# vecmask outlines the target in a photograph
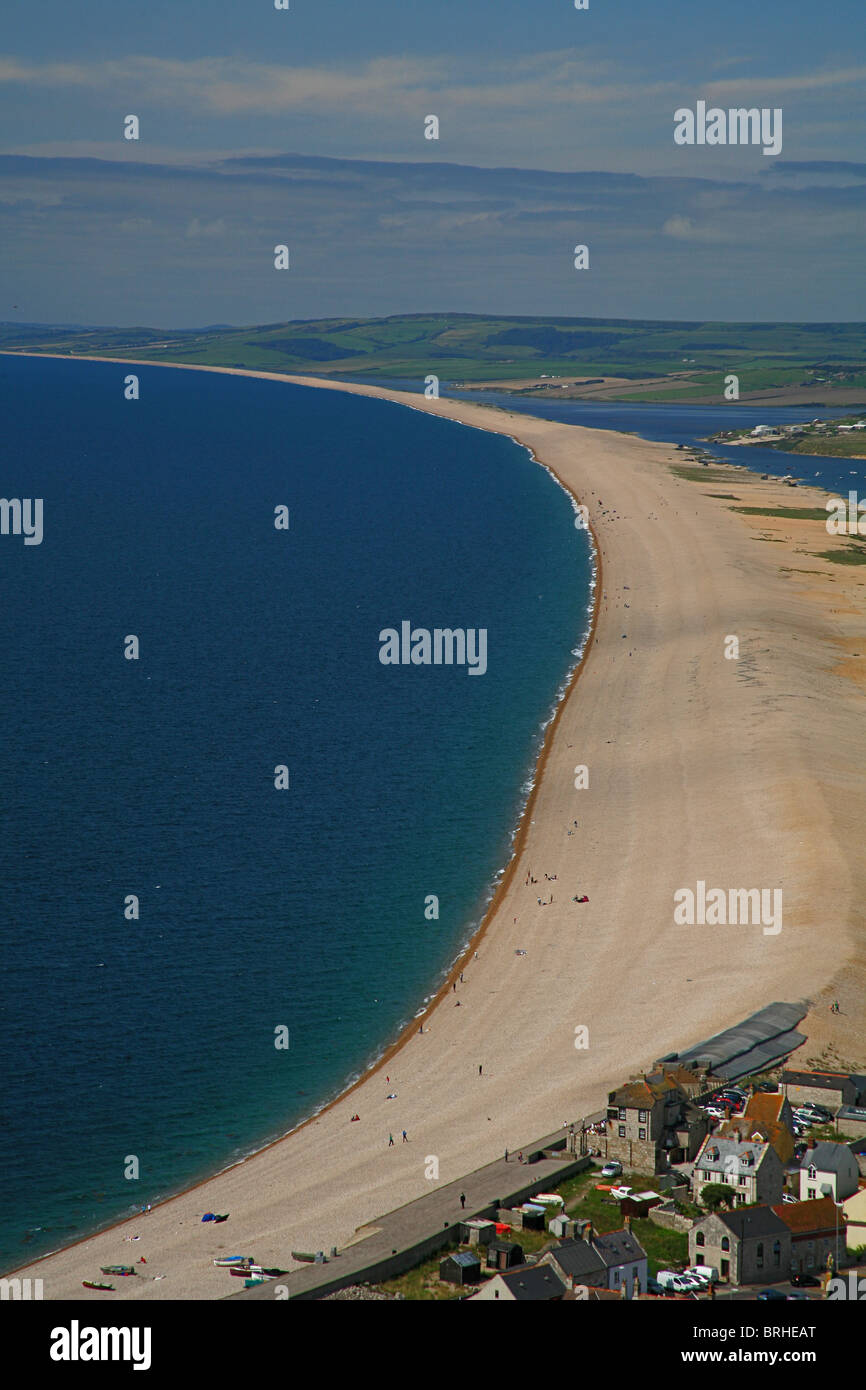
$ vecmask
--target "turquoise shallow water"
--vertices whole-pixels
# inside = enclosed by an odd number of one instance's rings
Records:
[[[514,442],[378,401],[242,378],[141,367],[141,400],[123,400],[124,369],[112,364],[0,359],[6,442],[2,491],[7,498],[43,498],[43,544],[0,535],[2,687],[0,894],[4,975],[0,1029],[6,1062],[2,1102],[6,1149],[0,1182],[0,1262],[7,1269],[216,1170],[290,1128],[359,1074],[420,1008],[480,918],[509,849],[543,732],[587,627],[591,574],[587,534],[574,528],[571,500]],[[487,629],[488,672],[473,678],[460,666],[382,666],[378,632],[407,620],[415,626]],[[276,505],[290,507],[290,530],[274,530]],[[140,660],[123,659],[124,637],[139,637]],[[289,766],[289,790],[274,790],[275,765]],[[439,921],[424,918],[426,895],[439,895]],[[124,918],[127,895],[140,897],[139,920]],[[289,1029],[289,1050],[274,1048],[277,1027]],[[135,1155],[140,1177],[123,1177]]]

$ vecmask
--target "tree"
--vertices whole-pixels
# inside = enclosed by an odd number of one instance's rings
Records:
[[[701,1190],[700,1197],[702,1205],[712,1212],[716,1211],[722,1206],[733,1207],[736,1193],[724,1183],[707,1183]]]

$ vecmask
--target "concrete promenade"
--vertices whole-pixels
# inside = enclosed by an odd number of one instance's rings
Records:
[[[285,1299],[287,1294],[276,1291],[279,1286],[288,1290],[288,1299],[315,1299],[354,1283],[379,1282],[406,1272],[442,1248],[457,1243],[460,1221],[493,1214],[498,1207],[513,1207],[589,1166],[589,1160],[568,1152],[562,1129],[524,1150],[524,1164],[511,1154],[506,1164],[504,1157],[397,1209],[359,1230],[355,1241],[326,1264],[296,1265],[288,1275],[225,1296],[234,1299]],[[555,1157],[543,1157],[555,1147],[559,1150]],[[465,1209],[461,1209],[460,1194],[465,1194]],[[293,1263],[287,1251],[286,1266]],[[513,1238],[519,1242],[519,1231]]]

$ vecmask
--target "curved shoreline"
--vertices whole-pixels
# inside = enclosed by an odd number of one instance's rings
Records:
[[[151,1205],[153,1211],[166,1207],[217,1178],[240,1167],[313,1124],[357,1090],[401,1052],[418,1031],[416,1024],[430,1016],[446,997],[484,938],[514,878],[525,844],[552,743],[566,705],[575,690],[595,638],[603,579],[601,548],[591,523],[587,518],[586,529],[591,538],[591,616],[582,647],[546,727],[533,771],[533,781],[514,830],[511,856],[493,890],[480,925],[455,960],[439,988],[430,996],[425,1008],[400,1030],[396,1038],[368,1068],[355,1080],[296,1125],[232,1163],[223,1166]],[[73,360],[210,371],[314,387],[317,380],[194,364],[154,363],[136,359],[69,356],[59,354],[0,352],[0,355]],[[110,1220],[104,1225],[7,1272],[10,1276],[137,1219],[136,1213]],[[505,435],[529,454],[535,465],[550,473],[577,508],[581,501],[552,466],[537,457],[531,446],[503,430],[487,431]],[[435,414],[411,403],[377,392],[375,397],[426,414]],[[494,414],[503,413],[499,407],[479,404],[479,408]],[[468,428],[484,428],[440,415]]]
[[[616,1082],[660,1056],[737,1022],[772,999],[839,996],[842,1019],[809,1015],[809,1046],[829,1038],[856,1059],[866,1038],[862,960],[866,789],[852,780],[847,754],[861,727],[866,671],[863,580],[803,546],[816,541],[809,522],[775,517],[791,499],[783,482],[728,474],[759,506],[760,519],[735,516],[723,499],[676,472],[675,446],[456,401],[275,373],[97,357],[88,360],[217,371],[378,397],[513,438],[591,511],[597,569],[590,634],[545,734],[510,857],[480,926],[423,1015],[433,1025],[419,1038],[414,1021],[353,1085],[286,1135],[155,1206],[147,1221],[129,1217],[25,1266],[51,1277],[52,1297],[81,1299],[82,1257],[68,1253],[90,1242],[91,1258],[107,1264],[129,1254],[113,1233],[135,1220],[150,1266],[167,1270],[167,1283],[128,1279],[114,1298],[219,1298],[227,1293],[204,1258],[221,1250],[188,1195],[206,1187],[210,1210],[233,1210],[232,1241],[255,1248],[262,1263],[285,1263],[289,1249],[346,1248],[375,1226],[376,1218],[426,1191],[421,1154],[441,1155],[444,1184],[551,1130],[560,1116],[588,1114]],[[786,929],[780,939],[740,927],[732,950],[730,934],[673,930],[670,893],[698,877],[734,884],[783,884]],[[549,869],[565,895],[537,908],[535,891],[516,880],[528,847],[537,870]],[[371,1080],[399,1053],[400,1111],[392,1110]],[[726,633],[739,632],[745,660],[738,666],[721,658]],[[362,1124],[349,1129],[346,1096],[364,1089]],[[574,760],[591,766],[592,790],[573,791]],[[441,1005],[463,964],[460,1013]],[[389,1128],[410,1130],[415,1147],[385,1146]],[[578,1053],[574,1037],[576,1023],[592,1030],[592,1050]],[[577,910],[567,897],[578,890],[593,895]],[[476,964],[468,959],[483,933],[487,948]]]

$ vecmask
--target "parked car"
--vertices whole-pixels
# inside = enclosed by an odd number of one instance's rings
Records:
[[[769,1287],[759,1291],[756,1297],[758,1301],[786,1301],[788,1296],[784,1291],[775,1287]]]
[[[800,1200],[798,1196],[790,1193],[784,1193],[782,1197],[782,1204],[797,1204]]]
[[[832,1113],[825,1107],[812,1103],[807,1103],[796,1108],[793,1113],[795,1119],[804,1119],[812,1122],[825,1123],[829,1123],[833,1118]]]
[[[786,1294],[787,1301],[809,1301],[809,1297],[805,1292],[799,1291],[792,1291]]]
[[[657,1296],[665,1296],[666,1292],[665,1288],[653,1277],[647,1277],[647,1291],[650,1295]]]
[[[803,1272],[793,1274],[790,1281],[792,1285],[799,1288],[808,1287],[820,1287],[821,1283],[820,1279],[814,1275],[807,1272]]]
[[[601,1176],[605,1178],[616,1177],[620,1176],[623,1170],[621,1164],[617,1161],[610,1161],[603,1166],[601,1170]]]

